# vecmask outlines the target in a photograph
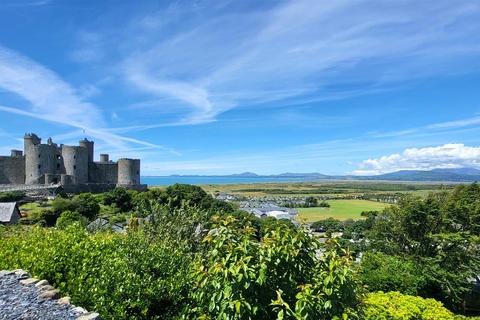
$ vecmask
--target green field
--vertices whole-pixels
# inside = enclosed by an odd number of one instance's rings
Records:
[[[444,185],[432,183],[404,182],[354,181],[320,181],[316,182],[292,182],[270,183],[250,183],[228,184],[216,184],[200,185],[207,193],[224,192],[239,196],[253,197],[270,196],[284,196],[288,197],[303,196],[360,196],[366,194],[414,194],[420,196],[424,196],[431,192],[437,192],[442,188],[452,188],[454,185]]]
[[[354,219],[361,219],[361,211],[381,210],[389,205],[387,204],[378,202],[363,200],[329,200],[330,208],[323,208],[319,207],[309,208],[298,208],[299,214],[297,217],[297,221],[309,222],[313,222],[331,217],[339,220]]]

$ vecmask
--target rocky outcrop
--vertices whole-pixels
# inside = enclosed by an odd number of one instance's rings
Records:
[[[70,304],[70,298],[66,297],[60,298],[59,291],[51,286],[47,280],[43,280],[32,278],[30,274],[20,269],[11,271],[0,271],[0,319],[4,320],[17,319],[28,319],[51,320],[57,319],[88,320],[95,320],[100,319],[99,313],[89,312],[82,308]]]

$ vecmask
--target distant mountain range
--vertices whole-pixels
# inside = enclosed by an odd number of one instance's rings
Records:
[[[453,169],[436,169],[425,171],[427,170],[403,170],[395,172],[378,175],[365,176],[345,175],[326,175],[318,173],[285,173],[273,175],[260,175],[250,172],[246,172],[238,174],[227,175],[223,175],[220,177],[257,178],[301,178],[317,180],[348,180],[399,181],[432,181],[439,182],[443,181],[448,182],[469,182],[480,181],[480,170],[473,168],[455,168]]]

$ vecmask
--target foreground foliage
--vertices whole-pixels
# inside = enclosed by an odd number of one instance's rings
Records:
[[[386,293],[380,292],[368,294],[365,300],[364,319],[367,320],[448,320],[454,320],[454,315],[439,302],[433,299],[424,299],[420,297],[411,296],[407,295],[403,295],[398,292],[390,292]]]
[[[185,306],[190,286],[189,278],[191,265],[195,252],[193,244],[195,242],[194,231],[201,221],[206,219],[204,212],[192,207],[180,208],[171,211],[155,205],[156,221],[148,228],[132,230],[126,234],[104,232],[93,234],[89,234],[77,224],[72,225],[64,230],[38,227],[21,227],[0,229],[0,269],[10,269],[21,268],[27,270],[37,277],[46,279],[56,287],[65,295],[70,295],[73,303],[98,312],[106,319],[166,319],[178,316]]]
[[[366,255],[362,261],[362,279],[366,285],[374,290],[388,290],[434,298],[443,302],[451,309],[461,310],[465,297],[472,291],[472,285],[468,280],[476,277],[480,272],[480,187],[477,183],[466,186],[458,186],[453,192],[432,194],[425,198],[406,197],[396,206],[392,206],[370,218],[374,220],[372,227],[365,233],[371,244],[367,250],[376,253]],[[400,274],[405,275],[405,282],[399,278]],[[380,256],[379,252],[386,254]]]
[[[219,221],[204,239],[206,245],[204,254],[197,259],[194,266],[194,273],[196,284],[191,296],[194,301],[193,313],[200,318],[211,319],[319,319],[348,318],[354,315],[359,302],[348,253],[336,248],[329,248],[319,256],[320,244],[307,233],[279,227],[269,231],[258,241],[255,237],[255,229],[248,223],[242,228],[235,228],[235,220],[231,217]]]
[[[119,189],[100,195],[82,194],[69,199],[57,198],[45,212],[44,223],[57,228],[27,227],[0,227],[0,269],[24,268],[35,276],[47,279],[64,294],[72,297],[72,302],[100,313],[104,319],[400,319],[467,319],[452,314],[438,301],[413,296],[432,297],[442,301],[451,309],[458,308],[469,288],[467,278],[479,272],[479,241],[478,214],[480,210],[480,188],[475,185],[457,188],[454,192],[431,195],[425,199],[406,198],[398,205],[379,212],[366,212],[364,221],[339,221],[327,219],[317,225],[325,231],[343,231],[343,239],[322,244],[307,231],[296,227],[289,221],[272,219],[259,219],[211,197],[197,187],[182,185],[140,193]],[[143,221],[131,218],[126,234],[106,232],[88,234],[82,226],[106,210],[118,219],[126,217],[145,217]],[[360,264],[354,264],[348,247],[363,253]],[[371,291],[365,297],[364,289]]]
[[[0,269],[24,268],[38,277],[47,279],[64,294],[71,296],[73,303],[98,312],[106,319],[167,319],[171,318],[272,319],[350,318],[354,316],[360,302],[353,276],[348,253],[334,246],[319,256],[319,243],[303,230],[290,228],[287,224],[275,224],[276,229],[267,228],[259,239],[259,230],[247,222],[242,226],[242,222],[232,217],[216,217],[210,223],[206,212],[190,207],[173,210],[153,204],[155,218],[149,227],[131,229],[127,234],[99,233],[90,235],[76,224],[69,226],[64,230],[49,228],[6,228],[0,235]],[[209,225],[210,229],[202,242],[197,230]]]

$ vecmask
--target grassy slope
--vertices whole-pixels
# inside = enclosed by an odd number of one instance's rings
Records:
[[[324,219],[331,217],[339,220],[354,219],[361,219],[361,211],[378,210],[382,210],[387,204],[372,201],[362,200],[331,200],[326,202],[330,203],[330,208],[298,208],[299,213],[297,220],[301,221],[312,222]]]

